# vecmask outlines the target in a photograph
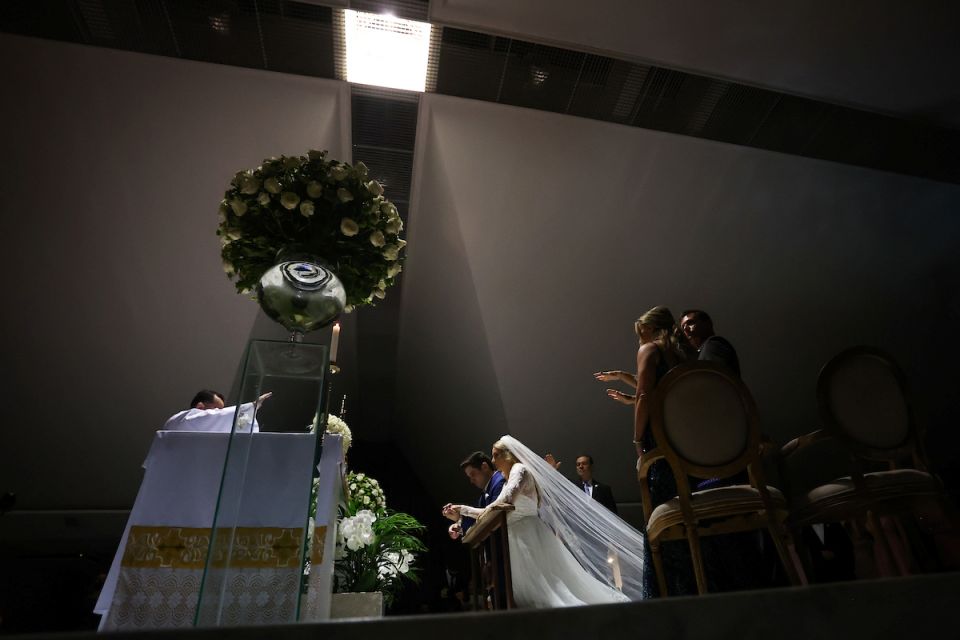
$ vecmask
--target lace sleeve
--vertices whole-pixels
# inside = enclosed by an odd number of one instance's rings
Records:
[[[497,499],[488,506],[493,506],[505,503],[509,504],[513,504],[517,495],[521,492],[523,482],[527,477],[527,468],[521,463],[515,463],[511,469],[509,477]]]
[[[521,463],[515,463],[510,471],[510,474],[499,496],[484,509],[473,507],[466,505],[461,505],[460,514],[464,516],[476,519],[492,507],[502,504],[513,504],[515,498],[522,490],[523,482],[528,476],[526,467]]]

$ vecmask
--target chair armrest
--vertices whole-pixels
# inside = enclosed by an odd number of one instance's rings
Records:
[[[816,442],[833,438],[823,428],[796,438],[786,443],[780,450],[781,457],[785,458],[802,449]]]
[[[641,457],[641,464],[638,470],[638,477],[645,478],[647,472],[652,464],[658,460],[666,457],[665,453],[659,446],[649,451],[643,453]]]

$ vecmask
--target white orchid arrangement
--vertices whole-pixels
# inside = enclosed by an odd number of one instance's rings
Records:
[[[388,605],[406,580],[418,583],[419,579],[414,566],[415,553],[425,551],[425,546],[417,536],[425,529],[416,519],[407,514],[387,511],[385,496],[377,481],[363,473],[349,473],[347,479],[349,492],[347,504],[341,508],[336,540],[334,576],[336,592],[382,591]]]
[[[371,177],[363,161],[353,165],[326,158],[327,151],[310,150],[306,156],[283,156],[264,159],[260,166],[236,173],[220,204],[217,235],[221,237],[223,268],[240,293],[250,293],[267,270],[273,266],[281,249],[295,248],[325,261],[343,283],[347,297],[347,311],[385,297],[385,293],[402,271],[404,240],[399,237],[403,223],[396,206],[383,196],[383,186]]]

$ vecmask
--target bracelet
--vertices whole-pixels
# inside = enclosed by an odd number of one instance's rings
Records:
[[[636,445],[641,445],[643,444],[642,441],[638,440],[633,440],[633,444]]]

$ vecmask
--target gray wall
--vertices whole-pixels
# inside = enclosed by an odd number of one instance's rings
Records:
[[[2,321],[5,409],[0,448],[0,490],[17,492],[19,509],[130,507],[139,483],[142,463],[155,430],[201,386],[229,391],[249,337],[284,337],[278,326],[259,317],[257,305],[236,293],[220,267],[216,207],[234,172],[272,155],[304,153],[308,148],[328,149],[336,157],[349,157],[349,91],[343,83],[0,35],[0,56],[5,62],[5,97],[0,106],[0,120],[5,124],[0,192],[6,301]]]
[[[943,337],[928,329],[935,320],[957,314],[959,187],[853,167],[571,117],[428,94],[422,100],[400,339],[400,397],[404,400],[402,443],[411,458],[431,454],[421,470],[430,485],[454,492],[463,484],[455,464],[470,450],[487,447],[501,433],[510,432],[537,451],[558,453],[572,475],[575,454],[593,452],[597,476],[613,485],[618,500],[637,500],[630,409],[609,400],[590,374],[601,369],[635,369],[634,318],[653,305],[706,308],[714,317],[717,331],[732,340],[740,354],[745,379],[757,398],[764,430],[779,443],[816,428],[815,383],[819,368],[840,349],[857,344],[875,344],[895,354],[915,384],[921,415],[931,426],[945,427],[950,403],[956,406]]]

